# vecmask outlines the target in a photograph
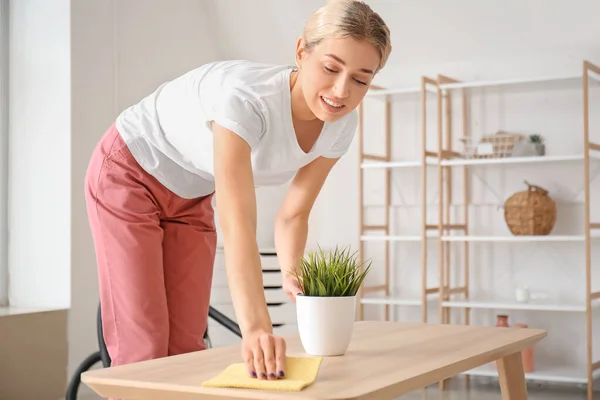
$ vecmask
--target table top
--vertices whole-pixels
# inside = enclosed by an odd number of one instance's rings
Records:
[[[344,356],[324,358],[315,382],[301,391],[295,392],[271,391],[267,393],[254,389],[237,389],[202,387],[201,383],[219,374],[230,364],[242,362],[239,346],[231,346],[97,370],[87,371],[82,376],[82,381],[103,397],[132,398],[167,398],[175,400],[239,399],[389,399],[419,389],[532,346],[547,335],[545,330],[533,329],[390,322],[382,321],[357,321],[350,346]],[[289,356],[305,356],[298,335],[285,336]]]

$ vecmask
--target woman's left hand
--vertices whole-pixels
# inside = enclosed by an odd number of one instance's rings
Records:
[[[301,294],[302,290],[297,278],[293,275],[288,273],[284,273],[282,280],[282,287],[287,296],[294,302],[296,301],[296,295]]]

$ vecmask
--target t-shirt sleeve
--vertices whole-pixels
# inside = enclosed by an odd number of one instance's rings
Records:
[[[213,117],[214,122],[235,133],[247,142],[251,148],[255,148],[266,129],[266,120],[262,109],[258,100],[239,89],[225,89],[218,94],[214,104]]]
[[[358,122],[358,116],[357,111],[353,111],[348,117],[346,125],[337,139],[329,149],[323,156],[327,158],[338,158],[346,154],[355,136],[357,130]]]

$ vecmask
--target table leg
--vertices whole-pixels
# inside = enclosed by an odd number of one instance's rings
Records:
[[[527,400],[527,391],[523,366],[521,352],[518,352],[499,359],[497,364],[499,375],[499,381],[503,400]]]

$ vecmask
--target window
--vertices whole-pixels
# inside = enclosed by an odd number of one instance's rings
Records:
[[[9,31],[8,23],[9,19],[8,6],[9,0],[0,0],[0,306],[8,304],[8,97],[9,45],[8,35]]]

